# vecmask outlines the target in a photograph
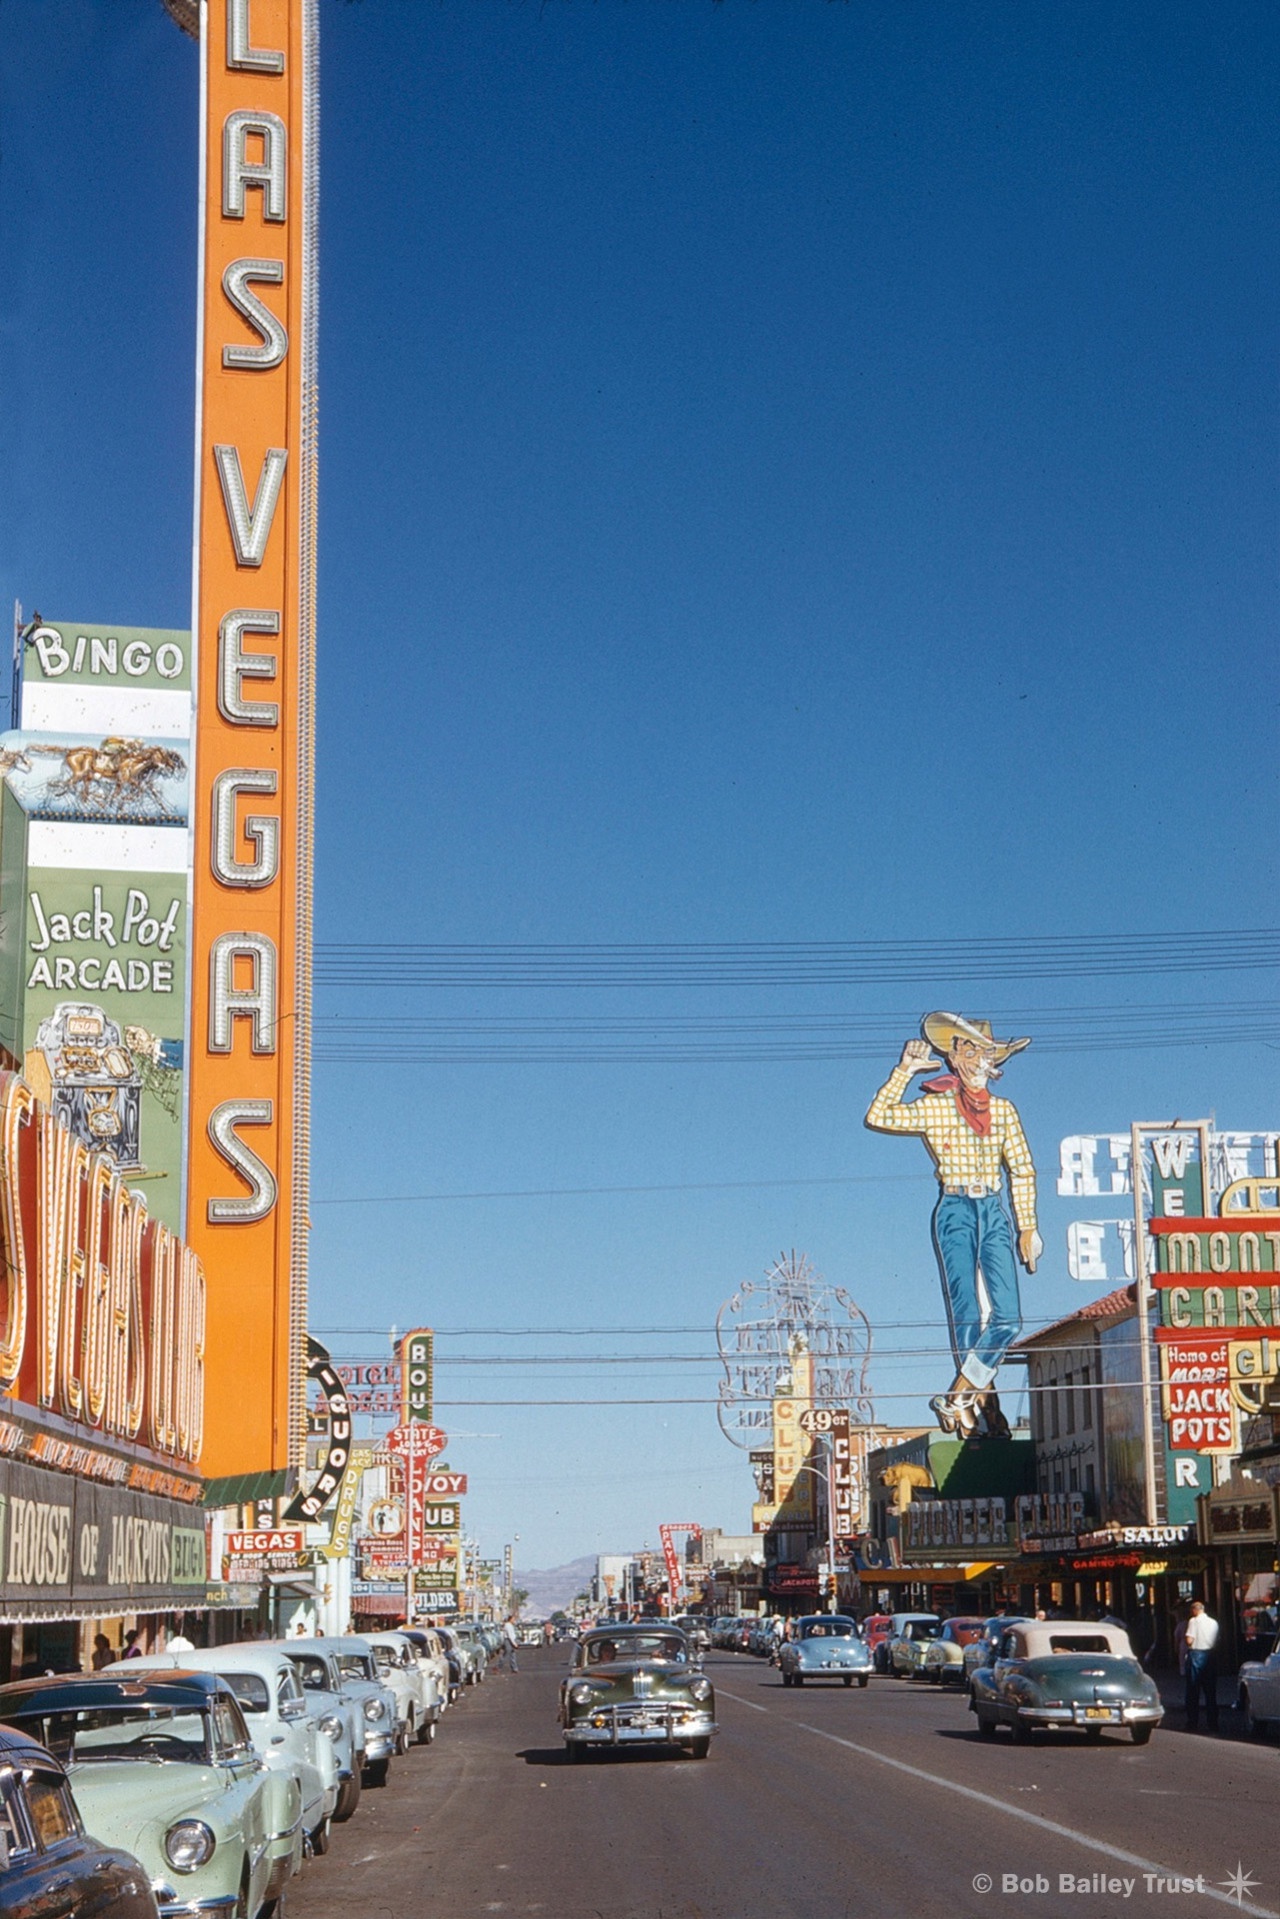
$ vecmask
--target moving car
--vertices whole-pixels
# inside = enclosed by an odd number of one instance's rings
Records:
[[[983,1637],[984,1621],[975,1617],[954,1617],[944,1622],[941,1631],[924,1646],[920,1669],[924,1676],[937,1685],[953,1681],[963,1684],[966,1680],[965,1661],[966,1648]]]
[[[714,1687],[691,1655],[685,1636],[673,1627],[655,1622],[644,1625],[611,1625],[582,1634],[571,1671],[560,1690],[559,1718],[569,1761],[581,1760],[593,1749],[615,1750],[624,1745],[664,1746],[687,1751],[694,1759],[706,1759],[716,1730]]]
[[[1238,1701],[1244,1715],[1245,1731],[1252,1736],[1264,1735],[1272,1726],[1280,1725],[1280,1635],[1270,1653],[1262,1661],[1247,1661],[1240,1668],[1238,1679]]]
[[[807,1680],[838,1680],[850,1688],[856,1679],[859,1687],[867,1687],[871,1671],[871,1656],[853,1618],[837,1614],[821,1614],[802,1617],[794,1622],[793,1636],[780,1645],[778,1659],[784,1687],[803,1686]]]
[[[0,1727],[0,1911],[9,1919],[157,1919],[158,1910],[146,1870],[134,1856],[86,1835],[63,1769],[49,1752],[21,1731]]]
[[[184,1919],[193,1912],[219,1912],[259,1919],[273,1911],[301,1851],[296,1785],[266,1769],[256,1752],[236,1698],[220,1674],[168,1669],[125,1677],[70,1674],[16,1682],[0,1687],[0,1720],[34,1737],[64,1766],[85,1826],[106,1844],[132,1853],[142,1864],[164,1919]]]
[[[1134,1744],[1146,1745],[1164,1713],[1157,1688],[1136,1659],[1124,1629],[1096,1622],[1021,1621],[1005,1630],[993,1664],[976,1669],[970,1680],[969,1709],[974,1713],[980,1735],[992,1736],[999,1725],[1008,1725],[1016,1742],[1027,1743],[1036,1728],[1077,1728],[1096,1741],[1107,1728],[1128,1729]]]
[[[937,1615],[920,1613],[893,1614],[892,1630],[884,1643],[885,1670],[899,1677],[911,1678],[920,1670],[927,1645],[940,1631],[942,1622]]]

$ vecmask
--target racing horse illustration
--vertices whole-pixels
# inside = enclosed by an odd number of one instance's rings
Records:
[[[185,772],[185,759],[171,748],[130,738],[107,736],[98,746],[84,745],[62,748],[63,770],[55,789],[75,799],[83,809],[116,817],[147,812],[163,818],[171,812],[159,789],[160,780]]]

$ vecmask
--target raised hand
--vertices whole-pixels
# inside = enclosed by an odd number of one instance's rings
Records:
[[[905,1043],[899,1066],[913,1074],[938,1067],[942,1064],[932,1053],[928,1043],[921,1039],[912,1039]]]

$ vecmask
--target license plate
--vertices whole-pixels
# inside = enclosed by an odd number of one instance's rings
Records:
[[[1095,1706],[1085,1708],[1083,1716],[1087,1720],[1111,1720],[1118,1717],[1118,1709],[1107,1707]]]

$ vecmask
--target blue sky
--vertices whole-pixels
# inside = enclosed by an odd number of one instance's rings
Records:
[[[386,945],[985,939],[1217,931],[1266,925],[1276,876],[1276,14],[1266,5],[829,5],[820,0],[323,1],[319,941]],[[722,1298],[794,1245],[886,1325],[873,1378],[884,1417],[915,1417],[946,1361],[890,1353],[940,1345],[921,1149],[861,1129],[881,1058],[655,1059],[654,1021],[878,1019],[886,1070],[926,1009],[951,1005],[1041,1038],[1007,1073],[1049,1188],[1062,1135],[1208,1111],[1242,1129],[1276,1124],[1270,971],[1044,979],[935,977],[868,984],[511,989],[378,984],[319,990],[313,1321],[318,1328],[708,1327]],[[7,426],[0,589],[51,616],[170,626],[188,622],[195,254],[196,56],[154,0],[8,0],[4,13],[0,401]],[[655,1540],[663,1517],[744,1526],[750,1481],[705,1406],[479,1407],[468,1399],[714,1396],[714,1366],[448,1367],[448,1354],[709,1351],[701,1336],[441,1339],[440,1398],[471,1477],[469,1520],[492,1549],[519,1531],[526,1565]],[[531,1021],[543,1046],[549,1017],[647,1025],[627,1061],[512,1061],[508,1034],[485,1063],[446,1063],[407,1021]],[[1240,1041],[1052,1049],[1055,1016],[1084,1008],[1102,1034],[1140,1007],[1235,1006]],[[1048,1193],[1045,1265],[1023,1288],[1027,1317],[1050,1317],[1089,1295],[1065,1276],[1065,1206]],[[535,1192],[545,1197],[344,1205],[373,1195]],[[333,1335],[334,1350],[378,1351],[374,1335]],[[1223,1028],[1171,1010],[1190,1038]]]

